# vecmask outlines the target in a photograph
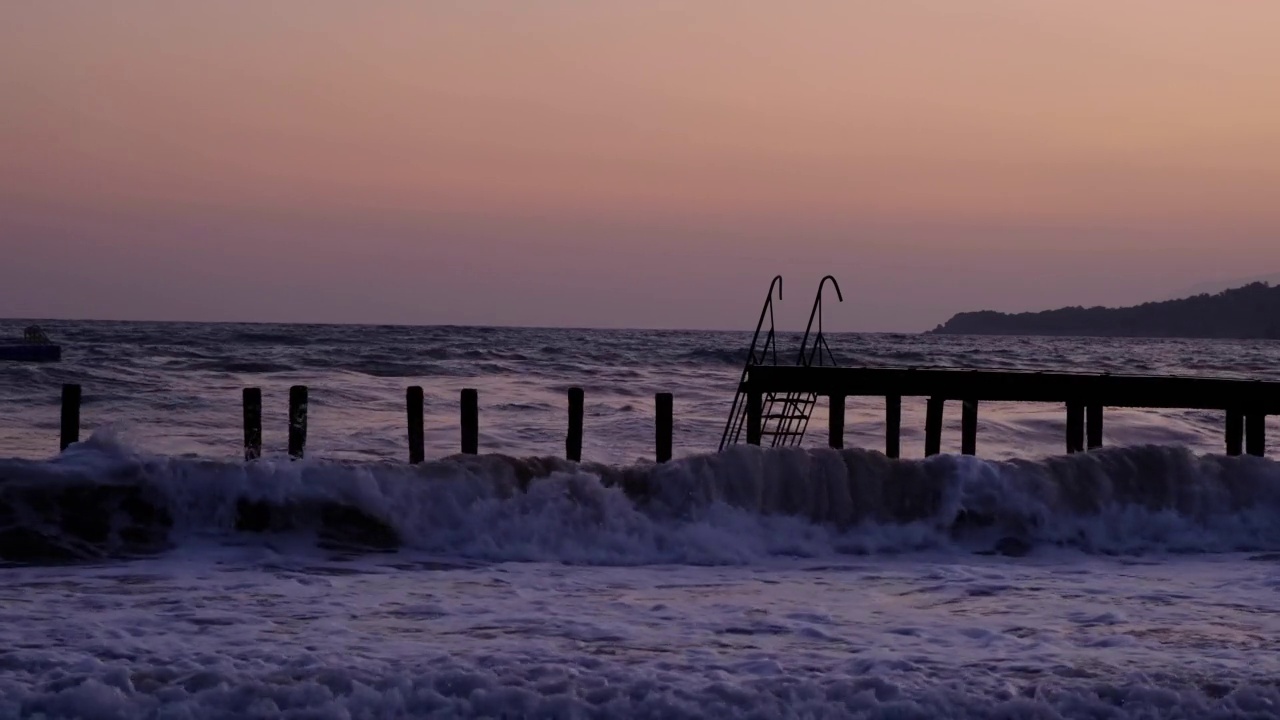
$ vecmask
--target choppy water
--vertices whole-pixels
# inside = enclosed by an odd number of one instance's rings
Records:
[[[445,456],[458,451],[458,395],[465,386],[479,389],[482,449],[519,456],[563,454],[567,388],[580,385],[587,393],[584,459],[627,464],[653,455],[653,395],[661,391],[675,394],[677,456],[716,449],[750,335],[746,333],[457,328],[109,323],[45,323],[45,328],[66,345],[64,363],[44,365],[0,364],[0,456],[43,458],[57,451],[59,385],[73,381],[84,385],[83,423],[87,431],[104,429],[124,435],[132,446],[162,454],[231,459],[242,453],[240,389],[252,385],[264,388],[264,442],[269,453],[285,451],[288,386],[302,383],[311,387],[309,454],[318,457],[359,460],[407,458],[404,392],[407,384],[425,387],[428,456]],[[1280,344],[1272,342],[972,337],[837,334],[829,337],[836,358],[846,365],[972,367],[1280,379]],[[993,458],[1034,457],[1059,453],[1063,446],[1064,409],[1044,405],[984,404],[980,421],[979,454]],[[1111,410],[1108,415],[1107,444],[1175,443],[1202,452],[1220,452],[1223,446],[1221,413]],[[883,448],[883,407],[875,400],[851,400],[846,421],[848,446]],[[923,400],[904,401],[903,452],[907,457],[923,455]],[[808,439],[814,447],[825,443],[825,408],[817,409]],[[959,410],[949,413],[944,449],[958,450]],[[0,323],[0,334],[17,335],[23,322]],[[799,345],[795,335],[780,341],[784,350]]]
[[[923,403],[904,407],[904,461],[883,458],[879,403],[850,402],[846,451],[824,450],[825,417],[816,416],[807,449],[715,453],[748,334],[504,329],[46,323],[67,349],[61,365],[0,365],[0,548],[9,562],[0,599],[0,716],[95,717],[458,717],[1280,717],[1280,467],[1267,458],[1224,458],[1218,413],[1111,411],[1104,451],[1064,457],[1061,407],[983,404],[977,457],[922,458]],[[1190,374],[1280,380],[1280,343],[839,335],[830,344],[842,363]],[[291,463],[283,454],[287,387],[300,382],[313,388],[307,461]],[[264,387],[267,458],[241,462],[240,389]],[[406,465],[404,387],[426,388],[429,464]],[[662,390],[676,394],[676,462],[652,466],[652,396]],[[85,441],[56,457],[59,385],[83,384]],[[585,464],[564,463],[565,391],[574,384],[587,389]],[[458,390],[480,390],[482,457],[456,457]],[[943,450],[958,449],[958,428],[950,427]]]

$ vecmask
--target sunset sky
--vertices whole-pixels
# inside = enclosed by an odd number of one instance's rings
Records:
[[[915,331],[930,328],[961,309],[1026,310],[1159,299],[1200,282],[1280,271],[1280,3],[1189,0],[900,0],[819,2],[543,0],[520,2],[8,0],[0,11],[0,315],[12,317],[735,328],[752,326],[770,276],[786,276],[785,324],[803,324],[818,278],[831,272],[842,284],[847,302],[827,315],[831,329]]]

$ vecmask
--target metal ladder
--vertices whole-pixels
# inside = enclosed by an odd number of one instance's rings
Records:
[[[747,409],[746,394],[742,392],[742,386],[745,382],[750,368],[757,365],[778,365],[775,325],[773,309],[774,288],[777,288],[778,299],[782,300],[782,278],[779,274],[773,279],[748,351],[746,362],[721,440],[719,449],[724,450],[727,446],[738,443],[747,418]],[[769,328],[763,345],[758,346],[765,319],[769,320]]]
[[[811,393],[766,393],[762,399],[761,442],[776,448],[800,445],[802,441],[818,396]],[[720,445],[720,450],[739,442],[747,415],[747,402],[743,387],[752,366],[765,364],[778,365],[776,336],[773,313],[773,289],[776,284],[780,300],[782,277],[777,275],[772,282],[753,339]],[[839,301],[844,302],[838,283],[829,274],[821,281],[796,361],[796,366],[835,366],[836,362],[823,332],[823,291],[828,280],[835,287]],[[757,346],[766,316],[771,324],[764,344],[757,352]],[[815,320],[818,328],[814,334]]]

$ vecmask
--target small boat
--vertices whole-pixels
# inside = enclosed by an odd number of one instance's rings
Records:
[[[0,339],[0,361],[37,362],[56,362],[61,360],[61,347],[51,341],[45,332],[39,326],[31,326],[26,328],[21,340],[10,340]]]

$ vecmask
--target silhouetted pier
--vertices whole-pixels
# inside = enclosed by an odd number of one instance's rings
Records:
[[[962,404],[962,453],[976,454],[979,404],[984,401],[1050,403],[1063,405],[1066,415],[1066,452],[1072,453],[1103,446],[1104,408],[1156,408],[1224,411],[1225,417],[1225,442],[1227,455],[1265,455],[1265,420],[1268,415],[1280,415],[1280,382],[1202,378],[947,369],[877,368],[754,365],[747,368],[739,390],[746,399],[746,443],[758,445],[779,431],[770,426],[769,397],[827,397],[830,402],[829,445],[843,448],[845,398],[854,397],[884,397],[886,401],[886,455],[899,457],[902,397],[927,397],[925,455],[939,454],[945,404],[950,401]]]
[[[782,277],[771,280],[720,443],[720,450],[740,442],[775,447],[798,446],[803,442],[812,413],[820,398],[829,399],[828,446],[844,448],[846,400],[851,397],[885,397],[885,455],[900,458],[903,397],[926,398],[925,456],[939,455],[946,403],[953,402],[961,407],[961,454],[976,455],[980,405],[984,402],[1052,403],[1063,407],[1065,414],[1065,447],[1067,454],[1103,447],[1105,408],[1146,408],[1223,411],[1226,455],[1265,455],[1266,416],[1280,414],[1280,382],[1212,378],[963,369],[838,367],[823,330],[823,296],[829,285],[843,303],[840,285],[829,275],[821,280],[797,353],[780,352],[774,323],[775,297],[781,301]],[[307,438],[309,391],[306,386],[292,386],[288,394],[288,455],[296,460],[304,457]],[[251,462],[262,457],[262,392],[258,387],[243,390],[244,459]],[[408,461],[425,462],[424,390],[419,385],[406,388]],[[670,393],[656,393],[654,403],[654,458],[659,463],[673,458],[674,399]],[[568,388],[565,458],[576,463],[582,460],[586,395],[582,388]],[[465,388],[460,392],[459,427],[461,454],[480,453],[478,390]],[[69,384],[62,389],[61,449],[79,441],[81,387]]]

